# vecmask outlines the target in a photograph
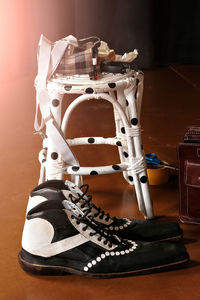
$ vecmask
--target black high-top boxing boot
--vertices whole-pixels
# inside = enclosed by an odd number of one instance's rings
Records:
[[[44,275],[53,275],[76,274],[96,278],[105,278],[126,276],[157,271],[174,268],[182,265],[188,261],[189,257],[183,245],[178,243],[148,243],[121,239],[115,235],[109,233],[100,225],[94,220],[93,209],[89,202],[85,207],[79,208],[77,200],[84,204],[86,200],[81,199],[81,195],[74,199],[72,192],[68,189],[64,189],[63,199],[56,199],[59,194],[57,189],[53,189],[48,187],[38,188],[42,192],[37,194],[35,189],[29,201],[22,239],[22,249],[19,253],[18,258],[21,266],[24,270],[33,274]],[[54,195],[51,200],[46,200],[50,189],[50,195]]]
[[[47,200],[58,199],[56,200],[60,201],[64,200],[66,196],[70,195],[75,201],[78,207],[83,210],[91,206],[91,211],[94,221],[99,224],[110,233],[115,234],[119,237],[127,239],[137,240],[144,241],[174,241],[178,240],[182,238],[182,230],[178,223],[172,222],[157,222],[153,220],[142,220],[122,218],[111,217],[109,213],[105,213],[102,209],[96,206],[92,201],[92,197],[86,195],[88,189],[88,185],[84,185],[79,188],[76,185],[69,181],[55,180],[50,180],[43,183],[34,189],[31,194],[30,199],[32,198],[37,199],[43,197],[42,199]]]

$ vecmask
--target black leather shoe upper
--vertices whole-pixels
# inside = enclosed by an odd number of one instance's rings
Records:
[[[92,211],[94,216],[94,220],[101,226],[105,229],[114,234],[122,238],[135,240],[146,241],[157,241],[168,240],[182,237],[182,230],[178,223],[172,222],[157,222],[153,220],[141,220],[121,218],[111,217],[99,208],[95,206],[95,204],[91,202],[91,198],[88,202],[88,197],[84,194],[81,198],[79,202],[77,202],[77,206],[87,208],[87,205],[92,205]],[[44,183],[43,183],[34,189],[31,194],[32,196],[37,195],[43,196],[48,200],[56,200],[61,202],[65,198],[61,190],[73,190],[68,186],[66,181],[58,180],[50,180]],[[77,188],[79,196],[84,193],[79,189]],[[77,191],[74,192],[77,193]],[[53,208],[53,202],[52,205]]]

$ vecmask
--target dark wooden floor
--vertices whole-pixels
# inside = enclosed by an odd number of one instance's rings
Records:
[[[33,134],[33,124],[35,105],[35,94],[33,86],[34,76],[28,76],[14,81],[1,84],[0,93],[1,104],[0,131],[1,200],[0,205],[0,271],[0,299],[40,300],[63,299],[140,299],[200,299],[200,226],[181,224],[184,231],[184,242],[190,254],[192,262],[187,268],[179,270],[129,278],[102,280],[89,279],[77,276],[55,277],[36,277],[28,275],[21,270],[17,261],[17,254],[20,249],[20,243],[25,213],[29,192],[37,183],[39,172],[39,165],[37,158],[41,145],[40,137]],[[173,164],[177,164],[176,147],[182,138],[187,125],[200,125],[200,66],[187,66],[174,66],[153,70],[145,71],[145,85],[142,114],[143,144],[146,152],[156,152],[160,158]],[[133,188],[124,181],[121,174],[85,177],[84,182],[90,184],[90,191],[94,196],[94,202],[101,206],[112,214],[118,216],[142,218],[138,210]],[[91,101],[78,107],[71,119],[68,130],[68,136],[114,136],[111,105],[104,101]],[[151,187],[151,195],[154,202],[155,214],[159,220],[178,220],[178,208],[179,194],[176,178],[167,184],[162,186]],[[115,148],[102,146],[83,146],[74,149],[82,165],[97,165],[118,162],[118,156]],[[73,98],[65,98],[66,105]]]

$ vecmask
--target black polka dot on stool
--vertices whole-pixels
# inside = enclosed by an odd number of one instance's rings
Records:
[[[91,88],[89,87],[84,91],[88,94],[91,94],[95,91]]]
[[[119,141],[117,141],[116,144],[118,146],[122,146],[121,142]]]
[[[124,156],[127,158],[128,157],[128,153],[127,152],[123,152]]]
[[[64,88],[66,91],[70,91],[72,87],[71,85],[65,85]]]
[[[138,119],[136,118],[132,118],[131,120],[131,124],[136,126],[138,123]]]
[[[108,86],[111,88],[115,88],[116,86],[116,84],[114,83],[108,83]]]
[[[133,181],[133,177],[132,176],[128,176],[129,181],[133,182],[131,181]]]
[[[147,181],[147,176],[142,176],[140,179],[141,183],[146,183]]]
[[[118,165],[114,165],[111,167],[115,170],[120,170],[120,166]]]
[[[128,107],[129,103],[128,100],[126,98],[126,104]]]
[[[51,154],[51,158],[54,160],[56,160],[58,157],[58,153],[56,152],[52,152]]]
[[[91,170],[90,175],[98,175],[98,172],[96,171],[92,171]]]
[[[72,169],[75,173],[76,172],[81,168],[77,166],[73,166]]]
[[[125,128],[123,127],[122,126],[121,131],[124,135],[125,133]]]
[[[95,141],[95,139],[93,138],[89,138],[88,141],[88,143],[94,143]]]
[[[52,105],[55,107],[59,106],[60,102],[58,99],[53,99],[52,101]]]

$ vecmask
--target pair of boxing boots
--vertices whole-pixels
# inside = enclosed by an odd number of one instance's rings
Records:
[[[87,196],[88,185],[84,185],[79,188],[70,181],[54,180],[49,180],[39,185],[31,192],[27,208],[26,217],[22,238],[22,249],[19,253],[18,257],[21,267],[26,271],[33,274],[44,275],[55,275],[76,274],[96,278],[106,278],[133,275],[175,268],[184,264],[189,260],[189,256],[183,244],[171,242],[182,238],[182,231],[177,223],[165,222],[156,222],[152,220],[140,220],[112,217],[94,204],[91,196]]]

